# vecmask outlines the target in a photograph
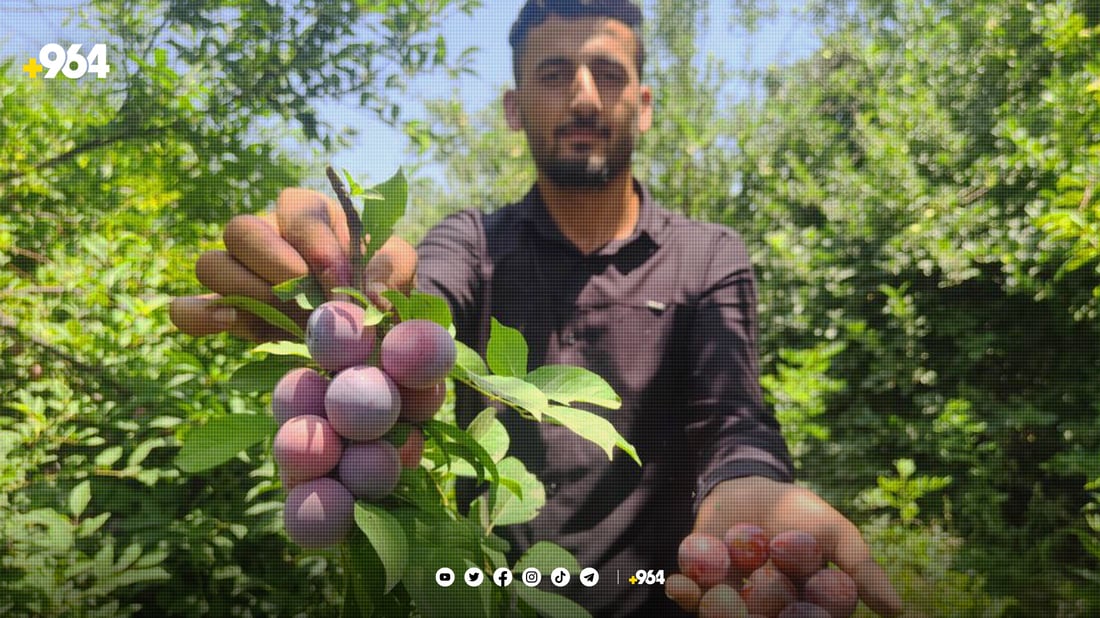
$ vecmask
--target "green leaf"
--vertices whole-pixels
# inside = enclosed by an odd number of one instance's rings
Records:
[[[169,443],[164,437],[156,437],[144,441],[132,451],[127,461],[127,467],[133,467],[138,466],[146,459],[153,449],[165,446]]]
[[[441,503],[443,496],[441,490],[427,470],[422,467],[418,467],[414,469],[402,469],[399,482],[393,494],[402,501],[416,506],[418,513],[429,513],[437,514],[442,517],[446,517],[446,511]]]
[[[546,618],[563,618],[592,617],[589,612],[573,601],[563,596],[535,588],[520,585],[513,587],[521,601],[527,604],[540,616]]]
[[[358,527],[364,534],[383,565],[385,576],[384,592],[388,593],[401,580],[408,562],[408,543],[403,529],[397,519],[383,508],[358,501],[355,506],[355,520]]]
[[[401,321],[406,321],[416,319],[430,320],[448,329],[452,326],[452,316],[449,305],[445,300],[436,296],[414,290],[408,298],[398,290],[385,290],[381,295],[392,303]]]
[[[296,356],[311,360],[311,356],[306,345],[300,342],[286,341],[279,341],[260,344],[252,349],[252,353],[264,353],[281,356]]]
[[[90,536],[99,530],[111,516],[110,512],[105,512],[91,518],[82,520],[79,525],[77,531],[77,535],[82,538]]]
[[[486,470],[494,482],[499,482],[499,474],[496,467],[496,463],[487,451],[465,431],[454,425],[433,420],[429,420],[422,425],[424,432],[434,438],[439,446],[449,454],[464,459],[474,467],[478,474],[478,481],[482,480]]]
[[[304,331],[290,318],[275,308],[263,302],[244,296],[230,295],[213,302],[217,305],[225,305],[249,311],[265,321],[299,338],[304,338]]]
[[[369,200],[383,200],[384,196],[373,188],[364,187],[355,180],[351,173],[344,169],[343,172],[349,191],[349,196],[354,197],[362,197]]]
[[[285,281],[272,287],[272,290],[276,297],[283,301],[295,300],[300,307],[306,310],[311,310],[325,302],[326,300],[323,288],[315,278],[307,274],[296,278]]]
[[[399,168],[394,176],[373,188],[377,193],[382,194],[383,200],[365,200],[362,215],[364,236],[369,235],[370,239],[365,256],[367,260],[387,241],[392,234],[396,222],[404,215],[408,196],[408,185],[402,169]]]
[[[580,572],[581,568],[575,557],[566,550],[558,545],[547,541],[541,541],[530,547],[524,555],[516,562],[515,571],[520,572],[528,568],[536,568],[542,572],[549,572],[558,567],[563,567],[576,577]]]
[[[541,419],[549,407],[548,399],[537,387],[519,378],[507,376],[491,375],[478,375],[463,372],[454,378],[468,385],[493,399],[501,401],[513,407],[527,412],[537,420]]]
[[[84,480],[73,488],[70,493],[69,500],[69,506],[70,512],[74,518],[79,518],[82,514],[89,503],[91,498],[91,492],[90,481]]]
[[[481,591],[491,589],[491,585],[484,584],[476,588],[469,587],[460,581],[446,588],[439,587],[435,581],[436,571],[442,567],[450,567],[457,578],[461,578],[466,569],[472,566],[481,566],[480,556],[474,552],[446,546],[424,546],[411,553],[408,571],[403,582],[420,615],[426,618],[461,618],[496,615],[487,608]]]
[[[364,615],[370,616],[373,609],[373,600],[383,595],[385,584],[384,568],[379,557],[365,536],[358,534],[352,534],[346,543],[341,546],[345,572],[347,593],[343,615],[358,617]]]
[[[411,319],[405,316],[411,315],[410,299],[398,290],[388,289],[380,293],[380,295],[390,301],[397,315],[400,320]]]
[[[914,460],[907,458],[902,458],[894,461],[895,465],[900,477],[904,479],[913,475],[915,471],[915,465]]]
[[[478,510],[481,521],[488,522],[493,526],[505,526],[527,522],[534,518],[545,503],[545,490],[539,479],[529,472],[521,461],[513,457],[506,457],[498,463],[498,469],[502,477],[516,482],[522,489],[522,497],[512,493],[500,493],[493,504],[486,495],[478,497],[471,506],[471,511]]]
[[[94,462],[97,467],[109,468],[120,459],[123,453],[123,446],[114,446],[103,450],[96,457]]]
[[[414,290],[410,297],[409,311],[411,315],[410,319],[422,319],[432,321],[449,330],[452,324],[452,316],[448,302],[439,297]]]
[[[468,374],[473,375],[489,375],[490,372],[484,361],[476,351],[461,342],[456,340],[457,356],[455,367],[451,372],[451,376],[457,379],[461,376]]]
[[[621,408],[621,399],[608,383],[601,376],[581,367],[562,365],[546,365],[533,370],[525,376],[524,380],[536,386],[545,393],[549,399],[568,406],[574,403],[588,403],[611,409]]]
[[[268,392],[273,390],[280,379],[290,370],[307,365],[308,361],[296,356],[279,356],[271,355],[261,360],[248,363],[237,369],[225,384],[229,387],[242,392]]]
[[[510,437],[505,427],[496,417],[496,409],[492,407],[487,407],[467,426],[466,432],[486,450],[494,462],[499,462],[507,453],[510,443]]]
[[[524,377],[527,373],[528,347],[521,332],[516,329],[502,324],[495,318],[491,318],[491,331],[489,340],[487,345],[486,360],[493,373],[503,376]]]
[[[337,287],[332,289],[332,292],[338,294],[345,294],[359,301],[365,312],[364,320],[364,324],[368,326],[373,326],[382,322],[388,314],[378,309],[360,290],[349,287]]]
[[[230,460],[243,450],[251,447],[274,433],[277,428],[275,420],[269,415],[263,414],[230,414],[212,420],[204,425],[196,427],[189,432],[183,445],[175,459],[176,464],[184,473],[198,473],[218,466]]]
[[[613,448],[618,447],[625,452],[641,467],[642,463],[634,447],[624,439],[607,419],[587,411],[563,406],[549,406],[546,416],[552,421],[569,429],[580,436],[596,444],[606,453],[609,459],[613,457]]]

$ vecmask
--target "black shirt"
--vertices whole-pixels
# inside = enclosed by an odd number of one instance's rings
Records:
[[[526,421],[513,411],[499,415],[512,437],[510,450],[545,484],[547,502],[535,520],[497,531],[513,544],[513,559],[539,540],[551,540],[573,553],[581,565],[599,568],[601,582],[592,590],[571,584],[566,593],[597,615],[660,615],[651,612],[671,612],[661,586],[642,588],[625,582],[638,569],[665,569],[666,576],[678,571],[675,554],[680,541],[691,531],[699,501],[721,480],[756,475],[791,481],[791,462],[776,420],[764,403],[758,377],[755,282],[748,254],[739,234],[726,227],[694,221],[663,209],[636,183],[641,198],[639,220],[633,235],[585,256],[564,237],[550,216],[536,187],[521,201],[490,214],[471,209],[447,217],[427,234],[419,247],[418,288],[449,300],[459,340],[484,354],[492,317],[522,332],[529,346],[529,370],[545,364],[577,364],[601,375],[623,399],[619,410],[585,407],[606,417],[637,449],[643,468],[619,450],[612,461],[595,445],[558,426]],[[456,417],[463,427],[487,404],[479,395],[462,387],[457,394]],[[461,485],[459,498],[467,504],[474,497],[471,486]]]

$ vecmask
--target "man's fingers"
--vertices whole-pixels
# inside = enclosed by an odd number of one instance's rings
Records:
[[[270,285],[231,256],[226,252],[214,250],[203,253],[196,263],[196,276],[204,286],[224,296],[235,295],[243,295],[270,304],[279,302]]]
[[[326,291],[334,287],[352,285],[352,270],[349,257],[349,232],[340,206],[322,194],[304,189],[285,189],[277,200],[276,212],[279,229],[283,237],[305,261],[310,271],[317,277]]]
[[[904,610],[902,600],[892,585],[886,572],[875,562],[867,545],[854,524],[845,519],[837,525],[836,544],[831,553],[827,553],[826,557],[847,573],[855,580],[861,600],[879,615],[890,617],[899,616]]]
[[[207,295],[174,298],[169,306],[169,315],[172,322],[180,331],[193,336],[203,336],[228,331],[235,323],[237,319],[236,311],[233,307],[217,306],[212,303],[221,296],[217,294],[205,294]]]
[[[416,274],[417,258],[415,248],[403,239],[397,236],[391,236],[375,254],[365,268],[365,280],[362,287],[369,290],[372,283],[382,283],[386,289],[396,289],[407,295],[411,292]]]
[[[226,252],[218,251],[208,251],[200,256],[196,264],[196,276],[204,286],[223,296],[236,295],[243,295],[271,305],[298,323],[304,325],[308,319],[308,313],[300,308],[296,303],[279,301],[268,283],[249,270]]]
[[[666,596],[679,605],[686,613],[693,614],[695,613],[702,595],[701,589],[695,582],[685,575],[681,574],[674,574],[669,576],[666,582],[665,589]]]
[[[169,304],[169,313],[171,321],[181,332],[197,337],[226,332],[238,338],[256,341],[272,341],[289,338],[289,334],[267,323],[249,312],[222,305],[215,304],[222,296],[218,294],[206,294],[202,295],[176,298]]]
[[[230,220],[223,233],[227,253],[269,284],[273,285],[308,274],[309,270],[305,261],[292,245],[282,238],[271,222],[255,215],[239,215]]]

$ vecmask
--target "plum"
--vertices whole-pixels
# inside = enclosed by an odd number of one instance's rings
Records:
[[[293,542],[304,548],[311,549],[320,549],[334,545],[345,540],[352,528],[354,509],[354,499],[351,493],[337,481],[326,477],[322,477],[304,483],[293,488],[288,494],[284,512],[284,525],[288,535]]]
[[[339,463],[339,479],[343,484],[355,497],[370,500],[380,499],[392,492],[400,477],[401,463],[397,450],[391,443],[382,440],[372,442],[351,444],[345,449],[344,454]]]
[[[415,319],[402,322],[393,327],[383,339],[381,346],[381,366],[401,387],[422,389],[428,388],[444,380],[452,368],[457,358],[457,350],[454,341],[447,330],[438,324],[429,320]]]
[[[432,419],[445,401],[447,391],[446,382],[442,381],[431,386],[421,389],[406,388],[398,384],[398,388],[401,398],[401,407],[400,418],[411,423],[422,423]]]
[[[771,540],[769,546],[769,555],[771,560],[779,570],[790,577],[796,582],[802,582],[815,573],[823,567],[823,555],[820,547],[813,535],[807,532],[795,530],[790,530],[775,535]]]
[[[274,418],[281,425],[291,418],[300,415],[308,415],[325,416],[324,397],[329,381],[311,368],[301,367],[287,372],[278,382],[272,394],[271,406]]]
[[[697,583],[701,588],[706,589],[720,583],[725,579],[729,566],[729,554],[725,545],[720,539],[704,533],[693,533],[684,538],[678,549],[678,561],[681,571]]]
[[[742,599],[736,590],[724,584],[719,584],[710,588],[702,597],[699,602],[697,614],[698,618],[747,618],[748,611]]]
[[[409,469],[414,469],[419,466],[423,453],[425,442],[423,434],[419,428],[415,427],[411,427],[407,435],[405,442],[398,448],[398,452],[402,467]]]
[[[333,428],[341,435],[353,441],[364,442],[376,440],[390,430],[396,422],[400,413],[401,399],[396,384],[379,368],[368,366],[350,367],[337,374],[330,384],[325,397],[325,409]]]
[[[314,415],[304,415],[291,418],[276,433],[273,444],[273,454],[285,484],[292,485],[323,476],[333,469],[339,463],[343,450],[343,443],[340,437],[325,418]]]
[[[666,594],[669,598],[674,600],[685,612],[694,614],[697,608],[702,592],[696,582],[689,577],[683,574],[672,574],[666,581],[665,588]]]
[[[321,305],[312,311],[307,323],[306,334],[306,344],[312,358],[324,369],[333,372],[337,372],[352,366],[366,363],[373,349],[375,338],[375,330],[373,326],[364,326],[365,310],[360,306],[352,302],[342,301],[331,301]]]
[[[855,612],[859,599],[857,586],[853,579],[844,572],[836,569],[823,569],[816,573],[807,580],[803,588],[803,598],[808,601],[825,609],[832,618],[847,618]]]
[[[781,572],[770,563],[766,563],[750,575],[741,591],[742,596],[750,612],[772,617],[776,616],[788,605],[798,600],[798,591],[794,584]]]
[[[731,568],[743,574],[749,574],[767,563],[769,539],[763,528],[752,524],[741,523],[730,527],[724,536],[724,540],[729,550],[731,561]]]
[[[830,618],[829,613],[824,609],[811,603],[799,601],[789,605],[779,614],[777,618]]]

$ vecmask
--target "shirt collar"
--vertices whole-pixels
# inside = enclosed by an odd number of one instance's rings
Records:
[[[610,256],[635,243],[647,243],[654,248],[659,247],[663,229],[667,223],[666,217],[661,216],[662,210],[654,200],[646,187],[634,179],[634,189],[640,197],[638,221],[632,234],[625,239],[612,241],[591,255]],[[523,220],[531,229],[544,238],[558,242],[572,248],[574,247],[562,233],[550,215],[536,185],[531,188],[520,203]]]

